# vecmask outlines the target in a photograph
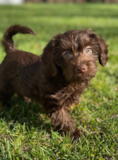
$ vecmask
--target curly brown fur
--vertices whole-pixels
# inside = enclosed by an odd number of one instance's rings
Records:
[[[52,38],[44,49],[43,53],[40,57],[29,52],[21,51],[16,48],[12,40],[12,36],[18,33],[24,33],[35,34],[32,30],[26,27],[16,25],[10,27],[6,32],[3,39],[2,43],[7,54],[0,66],[0,100],[5,104],[10,100],[11,96],[15,93],[22,97],[30,98],[34,101],[39,102],[44,107],[46,112],[51,119],[51,121],[54,127],[65,132],[65,133],[70,132],[72,137],[76,138],[80,138],[80,131],[76,128],[75,124],[68,113],[68,109],[74,104],[78,104],[80,96],[88,85],[91,79],[96,75],[97,69],[97,59],[103,67],[106,65],[108,58],[108,53],[107,46],[102,38],[101,38],[95,33],[91,30],[74,30],[68,31],[63,34],[59,34]]]

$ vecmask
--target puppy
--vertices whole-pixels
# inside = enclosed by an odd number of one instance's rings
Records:
[[[51,119],[51,121],[54,127],[64,132],[65,134],[69,131],[72,138],[77,139],[80,137],[80,130],[76,128],[75,124],[68,113],[69,108],[74,104],[77,105],[80,97],[83,92],[88,85],[91,79],[96,75],[97,69],[97,59],[102,66],[106,65],[108,58],[108,53],[107,46],[104,40],[91,30],[72,30],[68,31],[63,34],[58,34],[52,38],[44,49],[43,53],[40,57],[29,52],[23,51],[18,50],[14,44],[12,36],[18,33],[22,33],[24,34],[28,33],[34,35],[34,32],[30,29],[24,26],[14,25],[7,29],[3,39],[2,44],[6,53],[6,56],[0,66],[0,100],[5,106],[9,102],[12,95],[16,93],[21,97],[25,98],[29,98],[39,103],[44,107],[45,111]]]

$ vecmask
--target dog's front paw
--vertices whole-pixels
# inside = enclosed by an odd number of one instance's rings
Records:
[[[83,131],[76,128],[74,132],[71,134],[72,142],[73,144],[73,142],[77,142],[82,135],[83,135]]]

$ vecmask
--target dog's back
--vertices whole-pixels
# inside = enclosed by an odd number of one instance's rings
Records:
[[[41,58],[38,56],[31,53],[18,50],[14,44],[12,37],[13,36],[18,33],[22,33],[24,34],[28,33],[34,35],[34,32],[30,29],[26,27],[17,25],[14,25],[7,29],[7,31],[5,32],[2,44],[6,53],[6,55],[3,61],[0,66],[0,101],[3,101],[4,104],[6,98],[8,101],[10,97],[16,92],[20,95],[26,95],[25,90],[25,88],[29,89],[29,92],[27,92],[27,94],[31,92],[31,87],[33,82],[33,78],[35,81],[35,76],[38,71],[38,69],[40,66],[41,62]],[[28,80],[29,78],[30,82],[29,84]],[[24,88],[22,87],[20,86],[24,86]],[[31,80],[32,78],[32,82]]]
[[[33,64],[37,62],[40,58],[37,56],[31,53],[18,50],[14,44],[13,40],[12,39],[13,36],[18,33],[27,34],[27,33],[30,34],[35,35],[35,34],[30,28],[23,26],[18,25],[14,25],[14,26],[9,27],[6,31],[3,38],[2,43],[3,46],[6,53],[6,56],[1,65],[0,70],[2,70],[3,67],[6,71],[8,71],[10,75],[10,73],[12,74],[11,75],[16,73],[12,73],[12,72],[14,72],[12,71],[17,69],[17,67],[18,67],[22,66],[21,67]],[[3,71],[0,71],[0,73],[3,72]],[[4,67],[1,66],[5,65],[4,66]],[[6,70],[7,67],[8,70]]]

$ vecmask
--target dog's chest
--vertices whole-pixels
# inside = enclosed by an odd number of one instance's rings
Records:
[[[77,105],[79,102],[79,98],[80,96],[83,92],[85,88],[86,88],[84,83],[80,85],[81,84],[76,84],[72,83],[67,86],[58,91],[53,95],[51,96],[52,100],[56,101],[59,106],[68,108],[72,106],[73,104]]]

